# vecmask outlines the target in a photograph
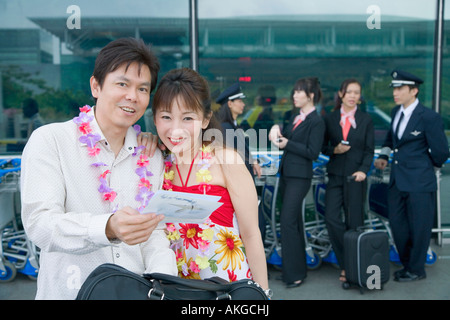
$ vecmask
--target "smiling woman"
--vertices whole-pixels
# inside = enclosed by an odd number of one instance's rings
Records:
[[[210,119],[201,118],[201,115],[188,110],[183,110],[183,104],[179,104],[179,99],[174,101],[171,111],[158,111],[155,116],[155,123],[158,129],[158,134],[162,142],[173,152],[180,155],[179,162],[186,162],[182,159],[186,159],[187,163],[190,163],[190,161],[200,147],[202,142],[201,140],[201,130],[207,128]],[[194,137],[199,137],[200,139],[190,139]]]
[[[203,143],[202,139],[206,130],[211,129],[218,128],[218,124],[212,114],[211,107],[211,102],[208,84],[204,78],[199,76],[196,72],[186,68],[171,71],[165,75],[156,92],[152,109],[155,116],[155,123],[158,129],[158,134],[163,143],[170,149],[174,147],[173,152],[182,156],[178,161],[189,163]]]
[[[216,210],[201,224],[169,223],[167,227],[168,237],[175,252],[180,277],[202,279],[214,276],[218,276],[230,281],[252,278],[267,290],[268,284],[264,250],[258,226],[258,201],[254,184],[250,174],[242,161],[224,162],[223,158],[230,154],[241,159],[233,149],[227,149],[215,142],[204,141],[204,131],[213,128],[214,120],[211,110],[211,103],[208,85],[204,78],[191,69],[183,68],[170,71],[162,78],[155,95],[153,106],[155,122],[159,137],[171,153],[165,161],[166,170],[164,184],[164,189],[176,192],[184,192],[219,196],[222,205]],[[195,163],[198,168],[196,174],[192,174]]]

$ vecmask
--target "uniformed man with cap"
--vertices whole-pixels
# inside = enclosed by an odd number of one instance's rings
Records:
[[[245,105],[243,99],[246,97],[242,91],[239,83],[235,83],[227,88],[217,97],[216,102],[221,105],[221,106],[217,114],[217,117],[222,126],[222,131],[224,140],[227,145],[233,147],[241,156],[244,160],[247,167],[253,178],[256,174],[259,178],[261,175],[261,169],[256,160],[252,156],[249,149],[249,142],[243,130],[238,127],[237,122],[237,117],[243,113]]]
[[[449,150],[442,119],[438,113],[422,105],[417,98],[419,87],[423,82],[420,78],[405,71],[396,70],[391,73],[394,100],[397,105],[391,112],[391,126],[378,159],[373,163],[377,169],[385,169],[391,153],[393,150],[388,197],[388,203],[389,221],[403,268],[394,273],[394,280],[401,282],[419,280],[426,277],[425,268],[426,256],[429,245],[436,208],[436,199],[437,183],[435,171],[435,167],[441,167],[449,156]]]

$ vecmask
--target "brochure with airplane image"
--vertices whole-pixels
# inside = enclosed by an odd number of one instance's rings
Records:
[[[142,214],[150,213],[163,214],[165,217],[162,222],[185,223],[203,223],[208,216],[223,204],[219,201],[221,197],[217,196],[198,194],[158,190],[153,196],[144,210]]]

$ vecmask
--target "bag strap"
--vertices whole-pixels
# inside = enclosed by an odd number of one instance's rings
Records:
[[[184,286],[194,289],[204,290],[217,293],[216,300],[231,300],[231,297],[228,292],[230,286],[219,284],[209,283],[201,280],[185,279],[169,275],[158,273],[153,273],[151,274],[144,274],[144,277],[150,281],[153,285],[152,289],[148,293],[148,298],[152,300],[164,300],[165,295],[163,287],[161,284],[161,281]]]
[[[216,283],[212,283],[208,281],[202,280],[189,279],[185,279],[178,277],[160,273],[152,273],[150,274],[145,274],[143,275],[146,279],[151,280],[158,280],[164,282],[174,283],[195,289],[211,291],[227,291],[231,288],[229,283],[223,284]]]

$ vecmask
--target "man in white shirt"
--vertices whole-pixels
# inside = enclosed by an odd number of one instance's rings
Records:
[[[419,86],[423,81],[419,78],[405,71],[396,70],[391,73],[394,100],[398,106],[393,108],[391,115],[393,120],[379,157],[374,164],[376,168],[385,169],[392,149],[393,154],[390,177],[388,199],[389,219],[395,243],[404,269],[394,272],[394,281],[407,282],[423,279],[427,276],[424,268],[431,235],[431,231],[435,215],[437,182],[434,167],[441,167],[449,157],[449,150],[442,119],[439,114],[421,104],[417,98]]]
[[[22,158],[21,191],[22,197],[22,218],[25,230],[31,241],[41,249],[38,282],[37,299],[74,299],[87,276],[99,265],[105,263],[115,263],[139,274],[146,272],[161,272],[177,275],[175,257],[163,230],[156,228],[163,217],[155,214],[139,214],[152,192],[162,186],[163,162],[161,153],[158,149],[152,158],[141,157],[137,142],[137,133],[132,126],[144,113],[149,103],[150,93],[156,86],[159,64],[155,56],[141,40],[131,39],[119,39],[112,42],[99,52],[90,82],[92,94],[97,104],[92,108],[86,106],[80,109],[80,116],[63,123],[55,123],[43,126],[34,131],[25,148]]]

